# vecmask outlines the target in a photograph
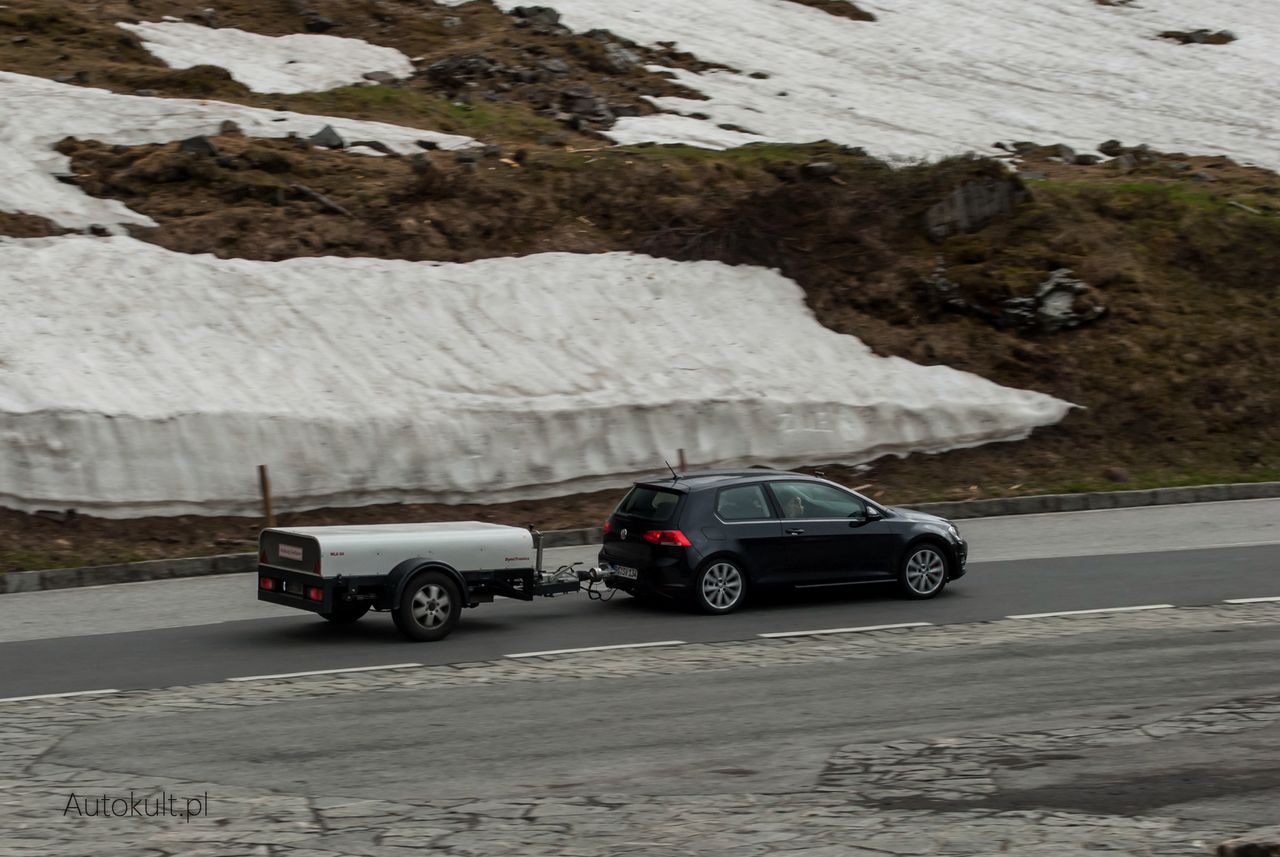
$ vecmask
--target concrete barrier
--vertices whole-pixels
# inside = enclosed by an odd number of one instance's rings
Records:
[[[954,519],[1139,507],[1146,506],[1280,497],[1280,482],[1261,482],[1106,492],[1051,495],[915,504],[911,508]],[[256,567],[256,553],[245,553],[192,558],[166,559],[115,565],[0,573],[0,594],[222,574],[253,572]],[[597,527],[544,532],[544,548],[554,548],[600,544],[603,530]]]

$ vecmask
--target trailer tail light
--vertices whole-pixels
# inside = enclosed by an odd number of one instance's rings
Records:
[[[262,577],[260,580],[260,589],[268,591],[272,591],[275,587],[273,579],[266,577]]]
[[[318,587],[307,587],[306,591],[306,595],[309,600],[316,601],[322,601],[324,596],[323,588]]]
[[[645,541],[658,545],[664,545],[682,547],[690,547],[691,543],[681,530],[652,530],[645,533],[643,537]]]

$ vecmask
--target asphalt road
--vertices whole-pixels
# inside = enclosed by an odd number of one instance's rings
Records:
[[[1190,607],[1233,599],[1280,596],[1280,500],[961,521],[973,548],[969,575],[930,602],[906,602],[880,587],[858,587],[836,594],[793,596],[720,618],[643,605],[621,594],[605,604],[577,595],[526,603],[502,601],[465,612],[462,623],[445,642],[411,645],[398,636],[387,616],[372,614],[353,627],[336,627],[308,615],[257,603],[252,576],[140,584],[0,597],[0,676],[0,699],[19,696],[185,685],[243,677],[392,665],[458,663],[539,651],[673,641],[700,642],[746,639],[762,634],[920,622],[943,624],[985,621],[1025,614],[1167,604]],[[557,551],[553,562],[592,557],[594,548]]]

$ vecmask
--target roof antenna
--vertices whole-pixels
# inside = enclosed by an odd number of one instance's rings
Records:
[[[664,463],[672,473],[673,477],[673,481],[678,481],[680,477],[678,473],[672,467],[669,462],[664,459]]]

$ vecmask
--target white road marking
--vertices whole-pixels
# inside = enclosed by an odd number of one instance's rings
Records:
[[[685,645],[686,641],[673,640],[667,641],[599,646],[507,654],[506,658],[526,658],[543,656],[613,650],[656,647],[668,646]]]
[[[308,671],[280,674],[247,676],[230,678],[226,681],[237,682],[276,679],[322,675],[411,668],[423,666],[417,662],[386,665]]]
[[[31,700],[51,699],[119,693],[119,689],[101,689],[95,690],[49,694],[0,698],[0,703]]]
[[[852,633],[909,628],[932,626],[930,622],[918,622],[914,623],[904,623],[829,629],[763,633],[756,635],[763,638],[779,638],[836,634]]]
[[[1030,619],[1077,615],[1142,611],[1174,608],[1173,604],[1155,604],[1148,605],[1102,608],[1029,614],[1011,615],[1005,618],[1014,619]]]
[[[1243,598],[1235,599],[1226,599],[1223,603],[1236,604],[1263,603],[1270,602],[1280,602],[1280,596],[1272,596],[1268,597]]]

